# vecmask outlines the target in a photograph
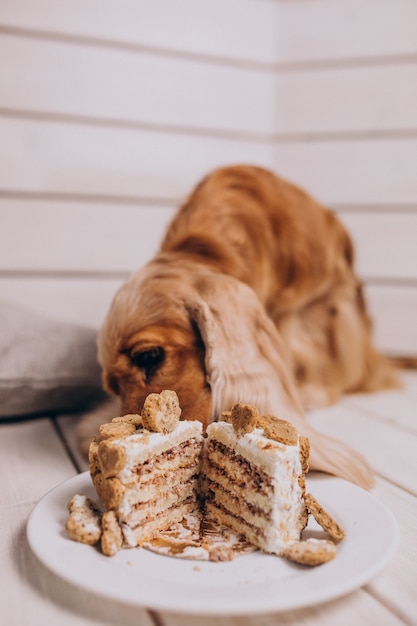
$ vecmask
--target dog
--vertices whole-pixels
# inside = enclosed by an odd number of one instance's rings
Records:
[[[238,401],[256,405],[260,412],[291,421],[311,442],[310,468],[341,476],[368,489],[373,483],[373,473],[366,461],[357,453],[340,442],[314,430],[304,418],[305,411],[334,403],[346,392],[373,391],[397,385],[396,371],[373,345],[372,326],[361,284],[354,271],[354,248],[349,234],[333,212],[323,207],[302,189],[265,169],[247,164],[218,168],[203,179],[180,208],[168,228],[157,255],[124,283],[116,294],[98,337],[98,355],[102,367],[104,389],[121,399],[118,408],[107,407],[93,419],[90,414],[81,424],[79,436],[88,442],[96,425],[119,413],[140,413],[147,394],[165,389],[176,390],[182,409],[182,419],[199,419],[205,426]]]

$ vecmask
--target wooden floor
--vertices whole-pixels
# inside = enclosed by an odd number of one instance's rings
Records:
[[[417,624],[417,373],[404,373],[405,389],[368,396],[357,395],[348,397],[332,408],[316,412],[308,417],[320,429],[345,440],[367,456],[377,473],[374,494],[392,510],[399,524],[401,534],[398,549],[389,563],[369,584],[340,599],[312,608],[288,613],[238,617],[198,617],[198,626],[269,626],[273,624],[317,624],[321,626],[384,625]],[[0,423],[0,589],[1,623],[10,626],[46,626],[80,626],[89,624],[191,626],[197,623],[195,616],[158,613],[100,599],[65,582],[48,571],[31,552],[26,539],[26,524],[28,516],[39,499],[53,487],[87,468],[77,452],[72,432],[75,416],[57,417],[15,422]]]

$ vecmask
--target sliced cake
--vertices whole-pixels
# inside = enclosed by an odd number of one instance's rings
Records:
[[[260,414],[254,406],[236,403],[231,411],[223,414],[221,421],[209,424],[204,438],[200,421],[179,421],[181,411],[176,393],[169,390],[147,396],[141,415],[123,415],[100,427],[100,435],[93,440],[90,447],[90,474],[104,511],[88,498],[78,494],[69,502],[69,517],[66,524],[68,535],[74,540],[90,543],[101,541],[102,552],[110,557],[123,547],[143,546],[164,554],[210,560],[226,560],[247,552],[254,546],[268,553],[276,554],[305,565],[317,565],[334,558],[336,551],[335,543],[343,539],[343,531],[305,488],[305,474],[308,470],[309,442],[287,421]],[[333,541],[313,538],[302,540],[301,535],[310,513]]]
[[[308,519],[305,500],[305,473],[308,468],[309,441],[300,436],[295,428],[288,422],[265,416],[260,416],[256,408],[246,405],[236,404],[230,414],[222,415],[228,421],[219,421],[208,426],[202,468],[206,515],[229,527],[266,552],[284,555],[286,546],[291,542],[298,541]]]
[[[94,439],[90,447],[90,473],[98,495],[105,509],[114,511],[122,531],[124,544],[130,547],[138,546],[152,539],[159,531],[165,530],[198,508],[197,492],[202,444],[202,424],[197,421],[178,421],[181,412],[175,392],[165,390],[160,394],[149,394],[141,415],[127,415],[113,419],[111,423],[105,424],[100,428],[100,436]]]

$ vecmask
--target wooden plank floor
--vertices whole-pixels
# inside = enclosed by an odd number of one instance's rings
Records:
[[[396,625],[417,623],[417,482],[417,373],[404,373],[405,386],[403,390],[386,392],[368,396],[358,395],[347,397],[333,407],[314,412],[308,418],[319,429],[345,440],[365,454],[375,468],[377,476],[374,494],[392,510],[399,524],[401,535],[397,551],[389,563],[366,586],[337,600],[303,610],[257,616],[231,617],[198,616],[198,624],[202,626],[271,626],[275,624],[294,624],[327,626],[361,624]],[[50,623],[56,626],[96,624],[159,626],[195,626],[196,616],[153,612],[102,599],[65,582],[46,569],[31,552],[26,537],[26,521],[33,507],[47,491],[86,468],[86,463],[78,453],[73,432],[76,415],[23,421],[0,422],[0,572],[2,583],[0,587],[1,622],[8,625],[43,626]]]

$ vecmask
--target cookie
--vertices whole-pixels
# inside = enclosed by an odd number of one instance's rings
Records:
[[[114,438],[123,438],[127,436],[135,433],[136,429],[135,425],[131,423],[125,422],[112,422],[103,424],[99,427],[100,437],[101,441],[102,440]]]
[[[103,553],[107,556],[112,556],[118,552],[122,548],[123,542],[123,538],[121,529],[114,511],[110,510],[105,512],[102,517],[102,524],[101,547]]]
[[[135,427],[142,426],[142,419],[141,415],[137,414],[126,414],[122,416],[115,417],[112,419],[112,423],[124,423],[133,424]]]
[[[312,495],[308,493],[305,497],[305,502],[308,509],[316,521],[323,529],[326,532],[336,541],[341,541],[344,537],[344,531],[329,514],[326,512]]]
[[[255,407],[247,404],[237,403],[232,408],[230,418],[235,434],[239,437],[254,430],[259,420],[260,416],[258,409]]]
[[[101,535],[101,514],[100,510],[94,501],[84,495],[76,494],[69,502],[67,506],[70,513],[65,526],[69,538],[75,541],[92,545],[96,544],[99,540]]]
[[[178,397],[175,391],[168,390],[164,390],[159,394],[155,393],[149,394],[145,400],[141,415],[144,428],[153,432],[158,432],[165,434],[173,431],[177,425],[181,414]]]
[[[308,566],[315,566],[320,565],[333,559],[336,555],[336,547],[331,541],[314,539],[313,538],[305,540],[289,542],[285,547],[283,554],[284,557],[291,561]]]
[[[259,420],[259,426],[263,428],[265,437],[286,445],[296,445],[298,442],[298,432],[294,426],[290,422],[271,416],[261,416]]]

